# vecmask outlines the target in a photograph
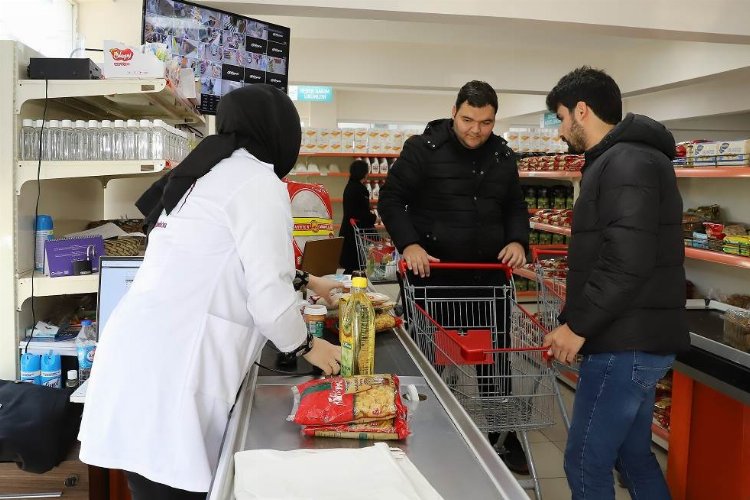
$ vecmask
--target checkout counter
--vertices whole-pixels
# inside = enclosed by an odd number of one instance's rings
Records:
[[[469,498],[473,500],[528,499],[527,495],[490,445],[486,436],[480,432],[405,331],[400,328],[376,335],[376,372],[398,374],[403,394],[405,385],[415,384],[421,400],[410,410],[409,423],[411,434],[405,441],[388,441],[389,446],[401,449],[442,497],[447,500]],[[299,425],[285,420],[292,407],[291,386],[310,379],[306,377],[279,376],[255,365],[246,378],[226,431],[216,474],[208,496],[210,500],[234,499],[234,453],[242,450],[259,449],[289,450],[307,448],[355,448],[371,446],[374,442],[349,439],[303,437]],[[275,353],[272,346],[267,345],[261,357],[261,366],[275,367]],[[307,372],[311,366],[300,358],[298,365],[299,372]]]
[[[725,334],[723,313],[728,307],[716,301],[688,300],[687,314],[691,338],[691,350],[678,356],[673,370],[672,403],[667,474],[667,481],[674,498],[750,499],[750,345],[746,342],[742,345]]]

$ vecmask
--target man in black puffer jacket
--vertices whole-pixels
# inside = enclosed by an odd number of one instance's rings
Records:
[[[452,110],[452,118],[430,121],[423,134],[408,139],[400,156],[395,162],[379,195],[378,210],[387,229],[408,267],[414,273],[409,282],[418,286],[429,286],[430,313],[437,322],[446,328],[492,326],[494,347],[507,347],[509,304],[504,299],[495,300],[494,288],[508,284],[503,272],[431,270],[429,265],[440,260],[445,262],[502,263],[514,268],[524,264],[529,232],[528,211],[520,185],[515,155],[503,139],[492,133],[498,105],[496,92],[486,82],[472,81],[461,87]],[[498,430],[493,413],[501,412],[510,391],[508,357],[503,354],[494,354],[494,364],[476,365],[476,389],[492,411],[472,410],[481,427],[489,431]],[[503,458],[510,469],[519,473],[529,473],[522,447],[514,433],[508,433],[504,443]],[[427,342],[421,347],[425,355],[432,359],[435,347]],[[495,445],[499,434],[490,431],[489,440]],[[447,379],[451,370],[442,370],[443,377]],[[462,307],[454,299],[463,298]]]
[[[515,155],[504,139],[492,134],[497,110],[497,94],[486,82],[471,81],[462,87],[452,111],[453,119],[441,119],[430,122],[423,133],[408,139],[399,158],[395,162],[380,193],[378,211],[389,233],[414,275],[430,276],[429,263],[439,260],[457,262],[502,262],[515,267],[524,263],[529,232],[528,211],[520,185]]]
[[[614,499],[612,468],[621,472],[633,498],[664,499],[671,498],[661,470],[650,448],[651,426],[656,384],[671,366],[676,353],[689,348],[689,337],[684,310],[686,295],[682,230],[682,202],[671,160],[675,154],[674,138],[664,126],[648,117],[630,114],[623,119],[620,90],[612,78],[603,72],[584,66],[564,76],[547,97],[547,105],[562,121],[560,132],[573,152],[586,152],[580,192],[573,211],[572,236],[568,256],[567,301],[560,318],[561,326],[551,332],[545,341],[554,357],[563,362],[572,362],[579,353],[583,356],[565,457],[565,470],[574,498]]]

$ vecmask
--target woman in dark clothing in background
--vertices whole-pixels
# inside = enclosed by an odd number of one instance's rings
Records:
[[[349,219],[356,219],[358,228],[373,229],[376,217],[370,210],[369,196],[368,191],[364,185],[364,181],[369,170],[367,163],[362,160],[354,160],[349,167],[350,177],[343,193],[343,217],[339,234],[344,240],[340,261],[340,265],[344,268],[344,273],[349,274],[354,270],[360,268],[357,253],[354,231]]]

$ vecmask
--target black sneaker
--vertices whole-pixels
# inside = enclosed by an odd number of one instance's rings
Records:
[[[501,458],[510,471],[522,475],[529,475],[529,471],[527,459],[520,442],[514,432],[509,432],[503,444],[503,449],[499,453]]]

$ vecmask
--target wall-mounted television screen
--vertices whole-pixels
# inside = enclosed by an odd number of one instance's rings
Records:
[[[267,83],[287,92],[289,63],[290,29],[263,21],[182,1],[172,0],[144,0],[143,15],[142,43],[163,43],[173,58],[178,58],[181,67],[193,69],[196,79],[200,79],[201,93],[200,112],[214,115],[221,96],[237,88],[253,83]]]

